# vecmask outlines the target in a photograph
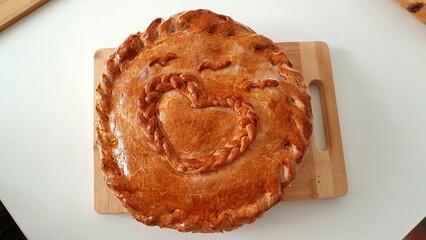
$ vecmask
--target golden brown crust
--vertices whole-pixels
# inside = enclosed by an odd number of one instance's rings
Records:
[[[97,90],[96,108],[97,116],[97,141],[100,148],[102,166],[107,184],[137,220],[149,225],[174,228],[180,231],[207,232],[227,231],[251,222],[282,199],[284,189],[294,180],[296,168],[300,162],[309,144],[312,131],[310,97],[299,73],[294,70],[286,57],[273,42],[226,16],[216,14],[207,10],[196,10],[176,14],[166,21],[162,19],[155,19],[145,32],[130,35],[106,63],[106,71]]]

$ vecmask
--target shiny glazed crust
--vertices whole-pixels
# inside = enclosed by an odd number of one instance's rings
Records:
[[[297,166],[301,161],[309,144],[312,130],[310,97],[299,73],[293,69],[285,55],[268,39],[226,16],[216,14],[207,10],[196,10],[176,14],[166,21],[159,19],[154,20],[145,32],[130,35],[107,61],[107,68],[100,84],[96,90],[97,136],[106,183],[137,220],[146,224],[174,228],[180,231],[207,232],[227,231],[253,221],[283,198],[285,188],[294,180]]]

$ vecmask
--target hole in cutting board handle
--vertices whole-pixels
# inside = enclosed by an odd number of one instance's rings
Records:
[[[313,129],[314,143],[319,150],[325,150],[327,147],[327,143],[325,135],[324,119],[323,112],[323,105],[322,101],[323,97],[322,96],[323,94],[321,82],[317,80],[313,80],[309,85],[309,90],[311,97],[311,102],[313,114]]]

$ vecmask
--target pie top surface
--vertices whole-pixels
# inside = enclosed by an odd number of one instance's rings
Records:
[[[257,34],[252,30],[228,17],[205,10],[195,10],[176,14],[166,21],[159,19],[154,20],[145,32],[130,35],[107,61],[107,69],[97,90],[96,106],[97,116],[97,141],[100,147],[102,166],[107,184],[137,220],[149,225],[174,228],[180,231],[211,232],[231,230],[255,219],[282,199],[286,188],[294,179],[296,170],[309,144],[312,130],[310,97],[299,73],[293,69],[286,57],[271,40]]]

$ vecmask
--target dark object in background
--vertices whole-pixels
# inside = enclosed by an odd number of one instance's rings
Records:
[[[407,236],[402,239],[403,240],[422,240],[426,239],[426,217],[410,231]]]
[[[0,202],[0,240],[27,240],[27,239],[15,222],[1,201]]]

